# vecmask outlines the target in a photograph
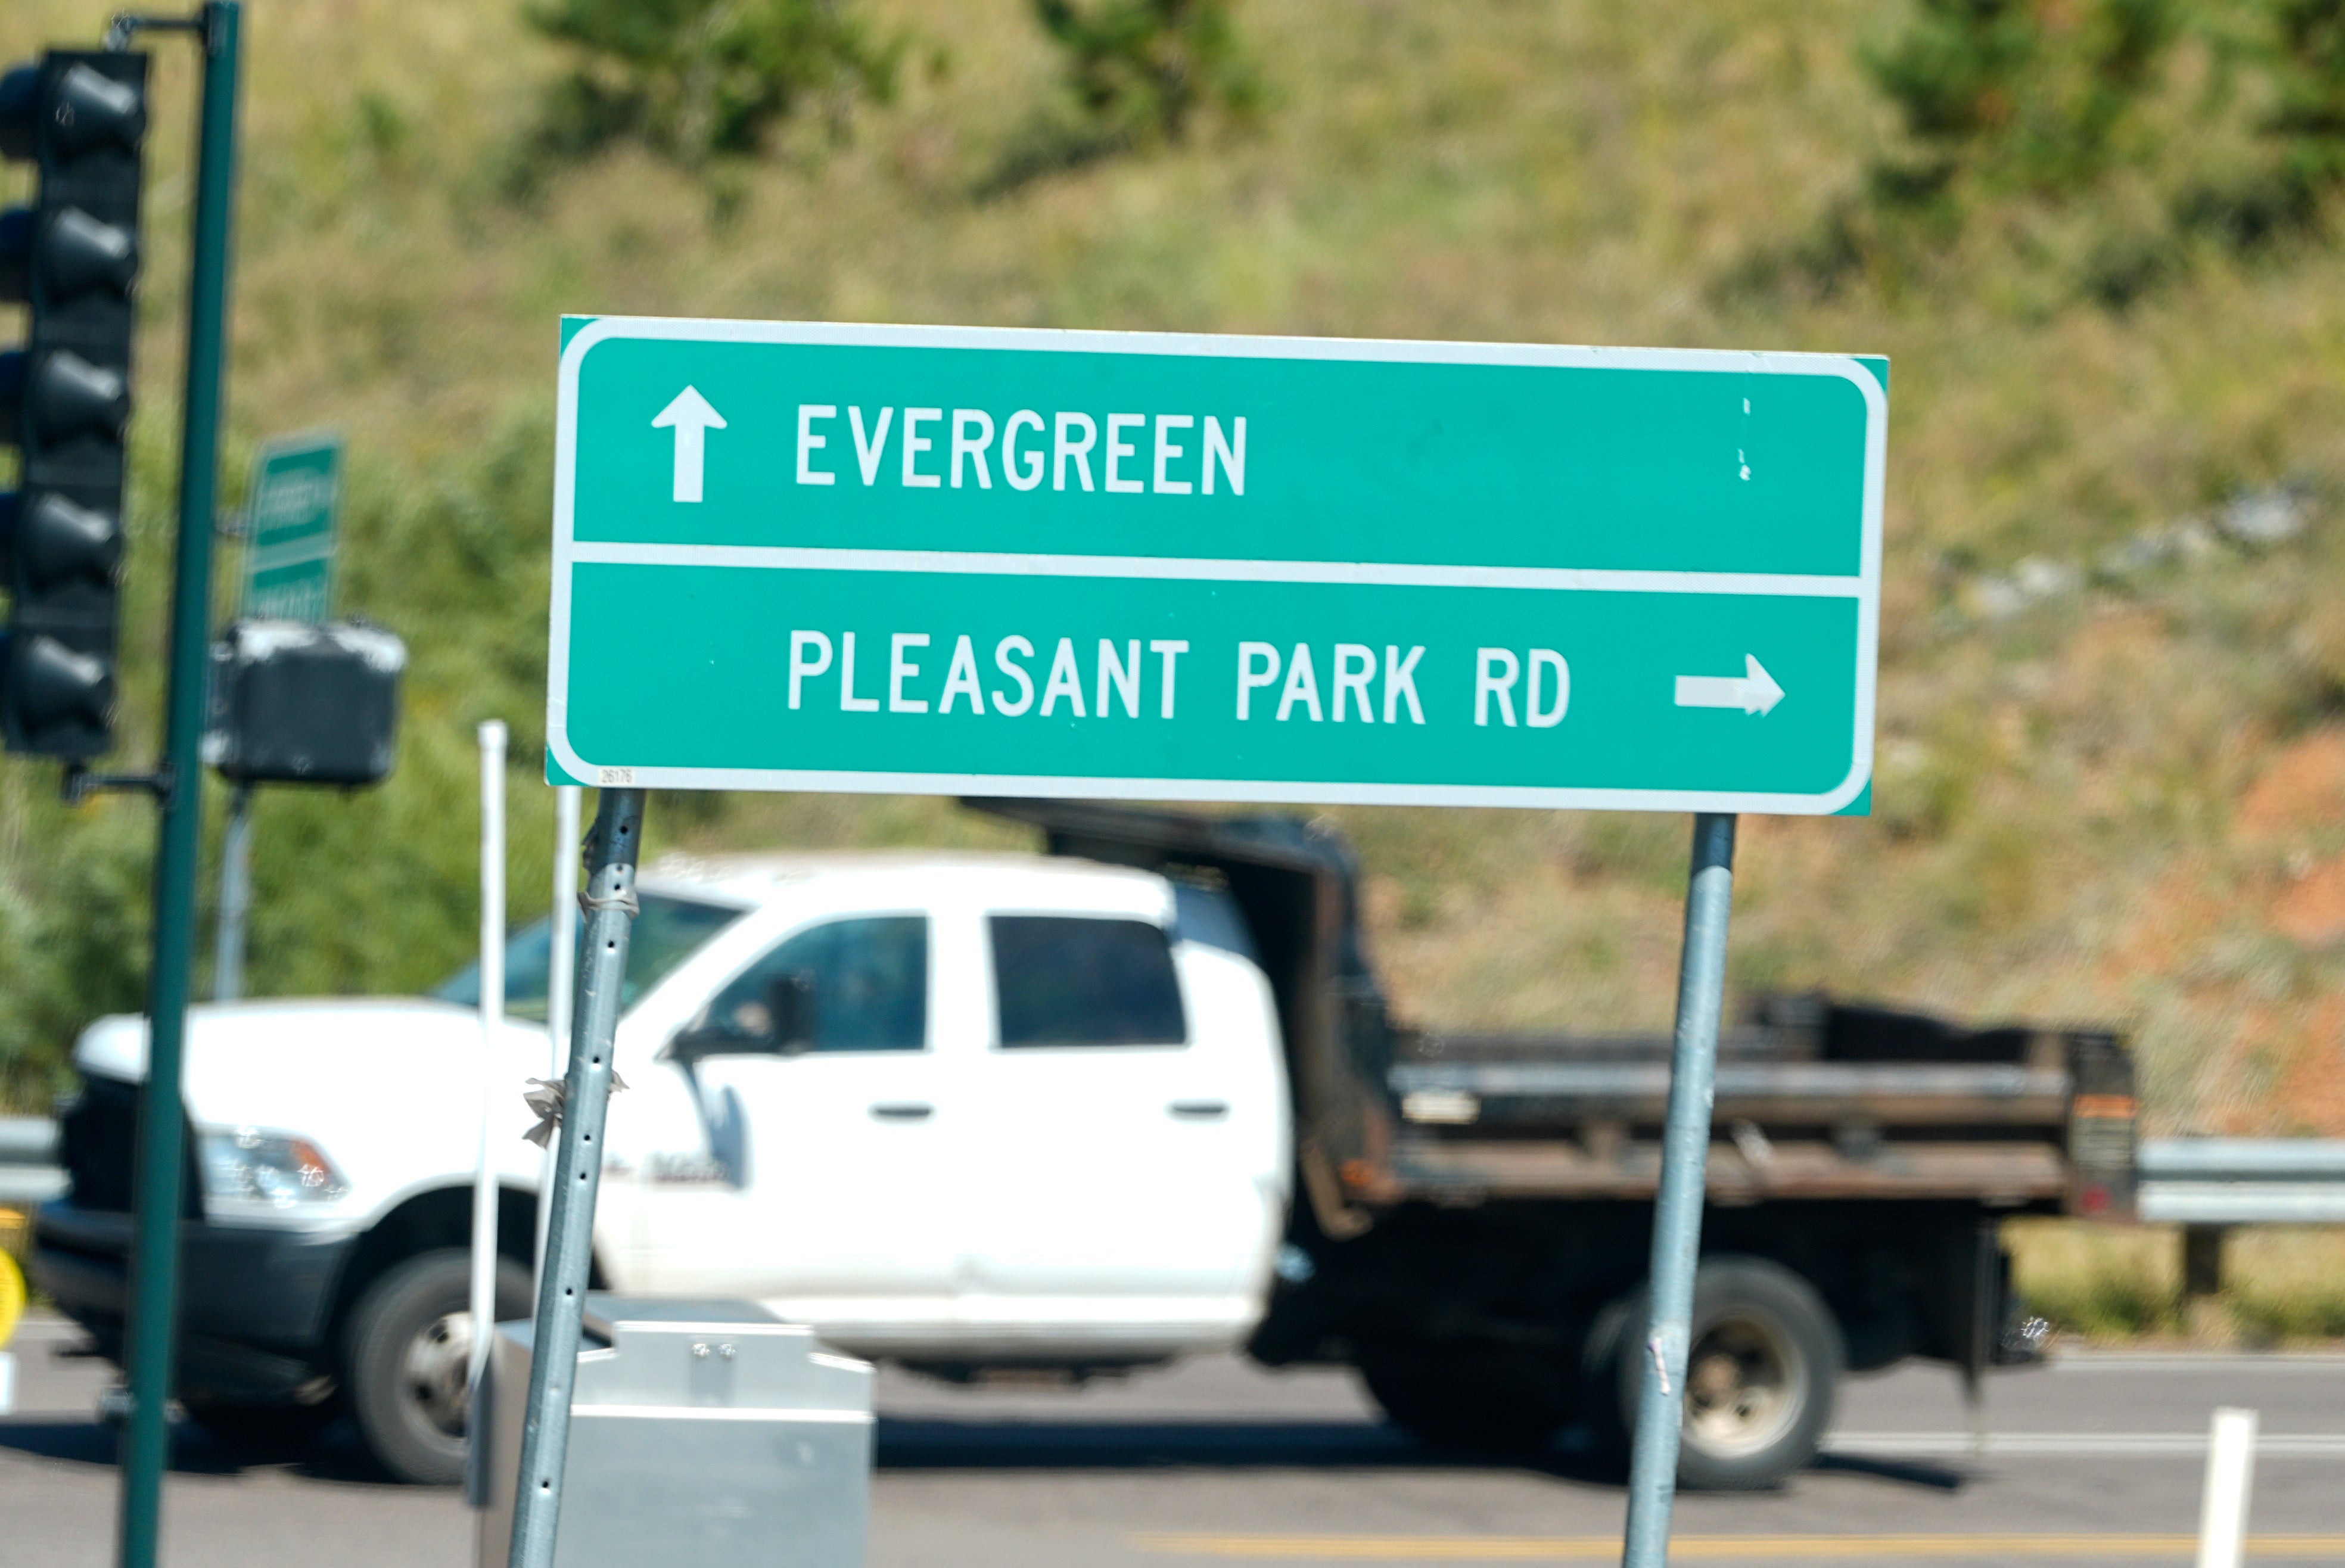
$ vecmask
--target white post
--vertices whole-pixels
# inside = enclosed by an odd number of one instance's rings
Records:
[[[2255,1410],[2222,1407],[2213,1412],[2203,1498],[2197,1568],[2243,1568],[2245,1547],[2259,1416]]]
[[[549,1052],[548,1078],[566,1079],[575,975],[583,788],[576,785],[556,785],[556,818],[547,991]],[[549,1139],[543,1155],[536,1215],[533,1282],[542,1276],[555,1156],[553,1141]]]
[[[251,899],[252,784],[240,783],[234,788],[222,845],[215,941],[214,1001],[239,1001],[243,996],[247,925]]]
[[[490,721],[479,725],[482,810],[480,1008],[482,1030],[479,1083],[480,1122],[473,1197],[470,1309],[472,1331],[470,1365],[471,1384],[476,1396],[493,1334],[495,1264],[497,1250],[497,1185],[492,1167],[491,1134],[498,1098],[516,1088],[499,1069],[505,1000],[505,761],[508,731],[502,722]]]

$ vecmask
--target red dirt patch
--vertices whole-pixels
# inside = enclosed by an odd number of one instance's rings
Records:
[[[2315,1132],[2332,1137],[2345,1132],[2345,997],[2332,997],[2312,1012],[2301,1044],[2284,1077],[2279,1101],[2289,1116]]]
[[[2292,832],[2345,822],[2345,727],[2322,729],[2282,750],[2242,798],[2235,822],[2239,835],[2252,839],[2282,838]]]
[[[2345,855],[2323,863],[2283,890],[2270,906],[2270,923],[2279,932],[2306,946],[2321,946],[2345,941]]]

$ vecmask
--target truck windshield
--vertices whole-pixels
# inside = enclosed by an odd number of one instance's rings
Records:
[[[640,911],[633,924],[621,1006],[629,1005],[745,913],[741,908],[660,895],[640,894]],[[552,923],[543,918],[511,936],[506,950],[506,1013],[513,1018],[545,1019]],[[472,1007],[480,1005],[480,973],[476,961],[431,991],[433,998]],[[584,920],[577,926],[583,943]]]

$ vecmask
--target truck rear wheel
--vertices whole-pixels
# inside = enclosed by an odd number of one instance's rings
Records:
[[[1530,1353],[1495,1347],[1416,1342],[1378,1348],[1362,1355],[1357,1367],[1367,1391],[1389,1418],[1432,1446],[1475,1451],[1517,1451],[1540,1446],[1571,1416],[1569,1394],[1549,1362]]]
[[[1805,1280],[1778,1264],[1754,1258],[1723,1257],[1702,1260],[1696,1274],[1678,1479],[1688,1489],[1734,1491],[1768,1489],[1812,1461],[1828,1423],[1845,1358],[1840,1332],[1831,1310]],[[1650,1298],[1642,1289],[1606,1308],[1589,1334],[1589,1381],[1599,1396],[1599,1433],[1621,1454],[1628,1450],[1641,1390]]]
[[[465,1461],[470,1356],[473,1331],[469,1310],[470,1255],[465,1249],[442,1249],[416,1255],[392,1267],[368,1287],[352,1314],[346,1341],[346,1389],[353,1418],[372,1457],[396,1480],[420,1484],[450,1484],[462,1479]],[[526,1271],[511,1259],[499,1259],[495,1290],[496,1315],[502,1320],[527,1315],[531,1291]]]

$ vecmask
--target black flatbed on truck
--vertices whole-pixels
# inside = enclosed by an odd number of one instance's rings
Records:
[[[1244,911],[1277,1000],[1295,1118],[1298,1188],[1284,1280],[1249,1349],[1264,1362],[1350,1361],[1394,1416],[1431,1437],[1476,1442],[1541,1435],[1573,1419],[1621,1440],[1635,1395],[1626,1350],[1639,1315],[1671,1051],[1667,1036],[1450,1033],[1396,1021],[1365,949],[1354,854],[1335,828],[1274,814],[1223,815],[1061,801],[970,800],[970,807],[1040,827],[1051,852],[1219,882]],[[1924,1355],[1956,1365],[1972,1386],[1989,1364],[2030,1359],[2042,1334],[2011,1297],[1995,1222],[2013,1213],[2133,1218],[2136,1107],[2129,1055],[2114,1031],[2005,1025],[1979,1029],[1926,1015],[1803,996],[1757,998],[1721,1039],[1685,1449],[1692,1484],[1765,1485],[1814,1452],[1837,1374]]]

